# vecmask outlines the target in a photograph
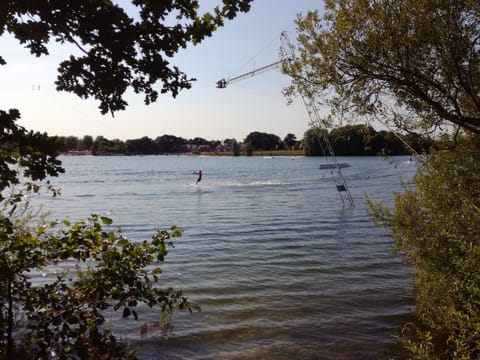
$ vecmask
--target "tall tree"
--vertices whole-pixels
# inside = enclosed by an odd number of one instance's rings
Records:
[[[416,318],[410,323],[417,331],[418,336],[408,339],[406,343],[414,358],[421,359],[459,358],[468,359],[479,358],[480,300],[478,267],[479,261],[479,221],[478,170],[480,127],[480,2],[471,0],[325,0],[325,12],[312,11],[297,19],[300,57],[294,63],[284,66],[284,70],[293,76],[295,81],[306,81],[320,92],[322,101],[331,107],[330,117],[371,116],[402,130],[431,129],[445,125],[460,128],[457,147],[445,152],[440,151],[423,162],[415,179],[415,186],[396,196],[393,212],[387,206],[371,205],[375,219],[390,230],[400,250],[414,266],[414,291]],[[293,85],[285,91],[289,95],[295,94]]]
[[[243,143],[249,143],[253,146],[255,150],[276,150],[281,143],[281,139],[275,134],[270,134],[262,132],[253,132],[248,134]]]
[[[283,141],[284,147],[288,149],[293,149],[297,143],[296,137],[294,134],[290,133],[288,133],[285,137]]]
[[[152,139],[146,136],[138,139],[132,139],[126,141],[127,151],[130,154],[146,154],[150,155],[159,153],[159,145]]]
[[[329,135],[330,141],[335,150],[335,155],[366,155],[366,147],[367,143],[365,133],[367,129],[364,125],[346,125],[348,126],[333,129]]]
[[[93,137],[90,135],[85,135],[80,142],[80,150],[91,150],[92,147],[94,142]]]
[[[304,152],[305,156],[324,156],[321,145],[318,139],[322,136],[327,136],[328,132],[326,129],[320,129],[317,127],[310,127],[304,134],[303,140],[303,144]]]
[[[223,25],[225,19],[232,19],[240,12],[248,11],[252,0],[224,0],[221,5],[215,6],[212,11],[202,14],[198,0],[168,0],[164,1],[132,0],[129,4],[137,13],[128,12],[114,1],[107,0],[73,1],[1,1],[0,6],[0,36],[5,33],[11,33],[36,56],[48,55],[48,44],[52,41],[74,44],[79,50],[79,55],[72,55],[60,64],[58,77],[56,83],[58,90],[72,92],[83,98],[93,97],[100,102],[99,106],[102,113],[113,112],[125,109],[127,103],[124,98],[124,94],[129,87],[137,93],[144,93],[146,105],[156,101],[159,93],[170,93],[175,97],[181,89],[190,87],[191,79],[168,61],[172,56],[190,43],[196,44],[212,34],[214,30]],[[5,60],[0,56],[0,65],[6,65]],[[158,82],[161,89],[154,88]]]
[[[12,188],[21,181],[35,181],[60,174],[63,170],[57,158],[58,144],[44,134],[30,132],[15,123],[21,117],[18,109],[0,110],[0,249],[0,304],[0,359],[58,357],[63,358],[134,358],[116,340],[105,323],[102,311],[109,309],[116,311],[123,309],[123,315],[137,318],[136,307],[141,304],[159,307],[167,318],[175,310],[189,308],[188,303],[178,291],[160,289],[157,285],[159,269],[150,266],[163,260],[170,237],[180,236],[180,231],[172,227],[172,232],[158,232],[148,241],[134,242],[121,235],[101,228],[112,224],[110,219],[93,215],[87,222],[63,223],[65,229],[53,230],[59,223],[30,218],[22,203],[25,193],[40,188],[31,182],[19,190]],[[48,45],[53,42],[74,44],[80,51],[60,63],[56,90],[71,92],[82,98],[95,97],[103,114],[123,110],[128,105],[123,96],[128,89],[144,94],[146,104],[156,101],[160,92],[176,96],[180,90],[189,88],[191,79],[169,61],[179,49],[198,43],[240,12],[248,11],[252,0],[224,0],[209,12],[202,13],[198,0],[132,0],[128,3],[136,12],[128,12],[113,0],[39,0],[35,1],[0,1],[0,35],[11,34],[35,56],[49,55]],[[74,259],[88,265],[76,267],[76,273],[61,272],[51,283],[33,284],[28,277],[32,269],[40,269],[68,260]],[[93,147],[107,145],[115,151],[125,151],[122,141],[97,138]],[[16,340],[25,341],[30,354],[19,354]],[[22,339],[16,339],[14,330],[20,319],[26,320],[22,325]],[[7,64],[0,54],[0,67]],[[14,316],[17,310],[22,316]]]
[[[318,11],[309,12],[297,19],[300,60],[284,69],[295,77],[300,69],[323,96],[323,102],[329,105],[334,116],[361,115],[370,115],[403,129],[430,128],[446,124],[458,126],[480,134],[480,2],[468,0],[403,0],[358,0],[326,0],[323,17]]]
[[[240,156],[241,152],[240,144],[238,143],[236,139],[232,139],[231,141],[231,145],[233,156]]]
[[[111,0],[71,1],[40,1],[0,1],[0,36],[10,33],[36,57],[49,54],[48,46],[51,42],[70,43],[77,47],[80,55],[73,55],[61,63],[58,69],[57,90],[71,92],[82,98],[92,97],[98,100],[100,111],[105,114],[125,109],[127,105],[124,95],[128,88],[145,95],[145,104],[156,101],[159,93],[170,93],[175,97],[180,90],[190,87],[191,79],[168,60],[189,44],[197,44],[210,35],[228,19],[232,19],[240,12],[248,11],[253,0],[224,0],[209,12],[202,13],[198,0],[167,0],[163,1],[137,0],[130,1],[131,8],[137,11],[132,14]],[[35,180],[41,179],[48,175],[56,175],[62,171],[57,155],[58,145],[38,133],[31,133],[15,123],[20,119],[20,111],[16,109],[0,110],[0,191],[18,181],[19,169],[12,168],[12,164],[21,163],[24,168],[23,176]],[[8,65],[0,53],[0,66]]]
[[[163,135],[156,138],[155,141],[158,145],[159,152],[164,153],[185,152],[186,148],[187,140],[183,138],[172,135]]]

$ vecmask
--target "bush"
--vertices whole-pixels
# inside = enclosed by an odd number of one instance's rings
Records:
[[[133,242],[122,235],[120,229],[111,229],[111,218],[93,215],[86,221],[71,223],[66,221],[61,224],[44,220],[25,211],[24,207],[21,211],[16,208],[0,214],[0,286],[0,300],[3,305],[0,312],[0,358],[15,359],[20,356],[31,359],[50,358],[54,355],[60,359],[87,358],[130,359],[135,357],[125,344],[118,343],[107,324],[104,314],[107,310],[117,312],[122,316],[138,318],[136,308],[141,303],[153,308],[158,308],[162,318],[168,320],[175,310],[190,310],[190,304],[181,292],[170,289],[162,289],[157,286],[158,275],[162,270],[154,265],[163,261],[172,238],[180,236],[181,232],[173,226],[169,231],[157,231],[149,241]],[[33,283],[29,274],[34,270],[46,273],[54,268],[63,270],[54,278],[48,277],[46,281]],[[14,333],[20,333],[22,341],[14,341]],[[32,221],[41,221],[35,227]]]
[[[376,222],[390,229],[398,251],[402,252],[408,261],[413,264],[414,274],[415,323],[405,326],[406,330],[414,329],[416,336],[406,339],[405,344],[415,357],[421,359],[449,358],[460,359],[480,359],[480,135],[464,135],[454,149],[437,151],[425,161],[415,177],[415,188],[411,189],[407,188],[403,194],[396,194],[393,212],[380,204],[370,204]],[[412,336],[412,332],[406,332],[407,336]]]

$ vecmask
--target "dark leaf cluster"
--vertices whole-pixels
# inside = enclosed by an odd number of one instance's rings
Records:
[[[15,123],[20,117],[18,110],[12,109],[7,112],[0,109],[0,192],[5,189],[20,182],[20,177],[34,181],[42,180],[48,176],[56,176],[64,171],[57,157],[59,154],[55,139],[43,134],[31,131],[29,132],[24,128]],[[1,193],[0,194],[0,200],[3,200]]]
[[[345,125],[347,126],[334,128],[330,131],[314,127],[306,131],[303,139],[305,155],[310,156],[323,156],[322,139],[326,137],[330,143],[335,154],[341,156],[358,156],[385,155],[389,156],[396,155],[411,155],[415,153],[422,154],[429,153],[433,143],[432,139],[428,137],[413,133],[399,135],[391,131],[382,130],[378,131],[369,126],[363,125]]]
[[[135,11],[128,11],[110,0],[69,1],[63,0],[41,0],[37,1],[1,1],[0,6],[0,36],[5,32],[13,34],[35,56],[49,55],[48,46],[50,42],[69,43],[79,50],[59,64],[56,86],[58,90],[72,92],[82,98],[92,97],[100,102],[99,108],[103,114],[123,110],[128,105],[123,96],[128,88],[132,88],[135,92],[144,94],[144,100],[147,105],[157,100],[159,93],[171,93],[174,97],[183,89],[190,88],[192,80],[178,68],[170,63],[170,58],[189,43],[197,44],[207,37],[211,36],[216,29],[224,24],[224,19],[232,19],[240,12],[249,11],[251,0],[224,0],[222,5],[215,6],[211,12],[201,14],[199,2],[195,0],[170,0],[166,1],[132,0],[130,4]],[[0,65],[6,65],[5,59],[0,57]],[[159,88],[154,87],[159,82]]]
[[[0,312],[0,354],[2,358],[13,359],[25,348],[29,354],[24,357],[33,359],[54,357],[59,359],[114,358],[120,359],[133,358],[133,353],[127,350],[126,344],[118,343],[106,321],[107,312],[120,312],[123,318],[131,316],[136,319],[142,318],[138,307],[143,304],[159,311],[158,318],[168,321],[176,310],[190,310],[190,304],[180,291],[160,287],[158,275],[162,270],[157,265],[164,260],[169,246],[173,246],[172,238],[181,236],[181,231],[174,226],[168,231],[158,231],[148,240],[134,242],[122,235],[119,229],[111,229],[112,219],[94,214],[88,220],[74,223],[66,221],[61,224],[55,222],[45,223],[37,229],[22,226],[15,217],[0,217],[0,261],[1,281],[0,298],[3,305]],[[51,274],[44,282],[33,282],[29,274],[32,269]],[[53,275],[59,266],[66,270]],[[13,336],[14,331],[22,336]],[[62,225],[61,231],[55,230]]]

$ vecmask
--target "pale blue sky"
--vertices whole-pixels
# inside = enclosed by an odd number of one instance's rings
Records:
[[[175,100],[169,95],[162,95],[156,103],[145,107],[142,95],[128,94],[127,99],[129,106],[126,111],[117,113],[113,119],[110,115],[101,115],[95,100],[81,100],[73,94],[55,91],[56,68],[61,60],[77,50],[71,46],[53,46],[48,57],[36,58],[9,36],[0,38],[0,52],[9,64],[0,67],[0,109],[17,108],[23,113],[20,123],[28,129],[45,132],[50,135],[103,136],[125,140],[146,136],[153,138],[165,134],[169,134],[186,138],[201,137],[211,140],[234,138],[241,141],[252,131],[261,131],[275,134],[283,138],[288,133],[294,133],[299,140],[308,127],[308,115],[300,99],[288,107],[280,91],[290,80],[275,69],[232,84],[225,89],[217,89],[214,84],[222,78],[233,77],[279,60],[280,32],[288,31],[291,41],[295,40],[295,19],[297,14],[322,7],[323,0],[254,0],[251,11],[240,15],[197,46],[181,51],[172,61],[190,76],[199,79],[190,90],[183,90]]]

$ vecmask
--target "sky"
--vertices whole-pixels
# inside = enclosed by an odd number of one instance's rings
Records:
[[[18,108],[22,115],[19,124],[30,130],[46,132],[50,135],[82,137],[88,135],[125,140],[147,136],[153,139],[166,134],[186,138],[202,137],[208,140],[221,140],[234,138],[241,142],[250,132],[257,131],[278,135],[282,139],[291,132],[300,140],[308,127],[308,114],[300,98],[290,105],[280,92],[291,81],[276,68],[229,85],[224,89],[216,89],[216,82],[221,79],[234,77],[279,60],[280,38],[281,31],[287,31],[291,42],[295,41],[295,21],[297,14],[322,8],[323,0],[254,0],[249,13],[239,15],[197,46],[191,46],[177,54],[171,61],[189,76],[197,79],[192,88],[181,92],[175,99],[168,94],[160,96],[157,102],[147,106],[143,102],[143,96],[130,93],[125,96],[129,105],[125,111],[118,112],[114,116],[101,114],[96,101],[81,99],[74,94],[56,91],[54,84],[58,64],[77,50],[71,45],[56,45],[49,48],[51,55],[37,58],[14,39],[8,36],[0,37],[0,52],[7,62],[7,66],[0,66],[0,109]],[[201,4],[211,4],[211,0],[200,0]],[[117,0],[121,3],[127,0]]]

